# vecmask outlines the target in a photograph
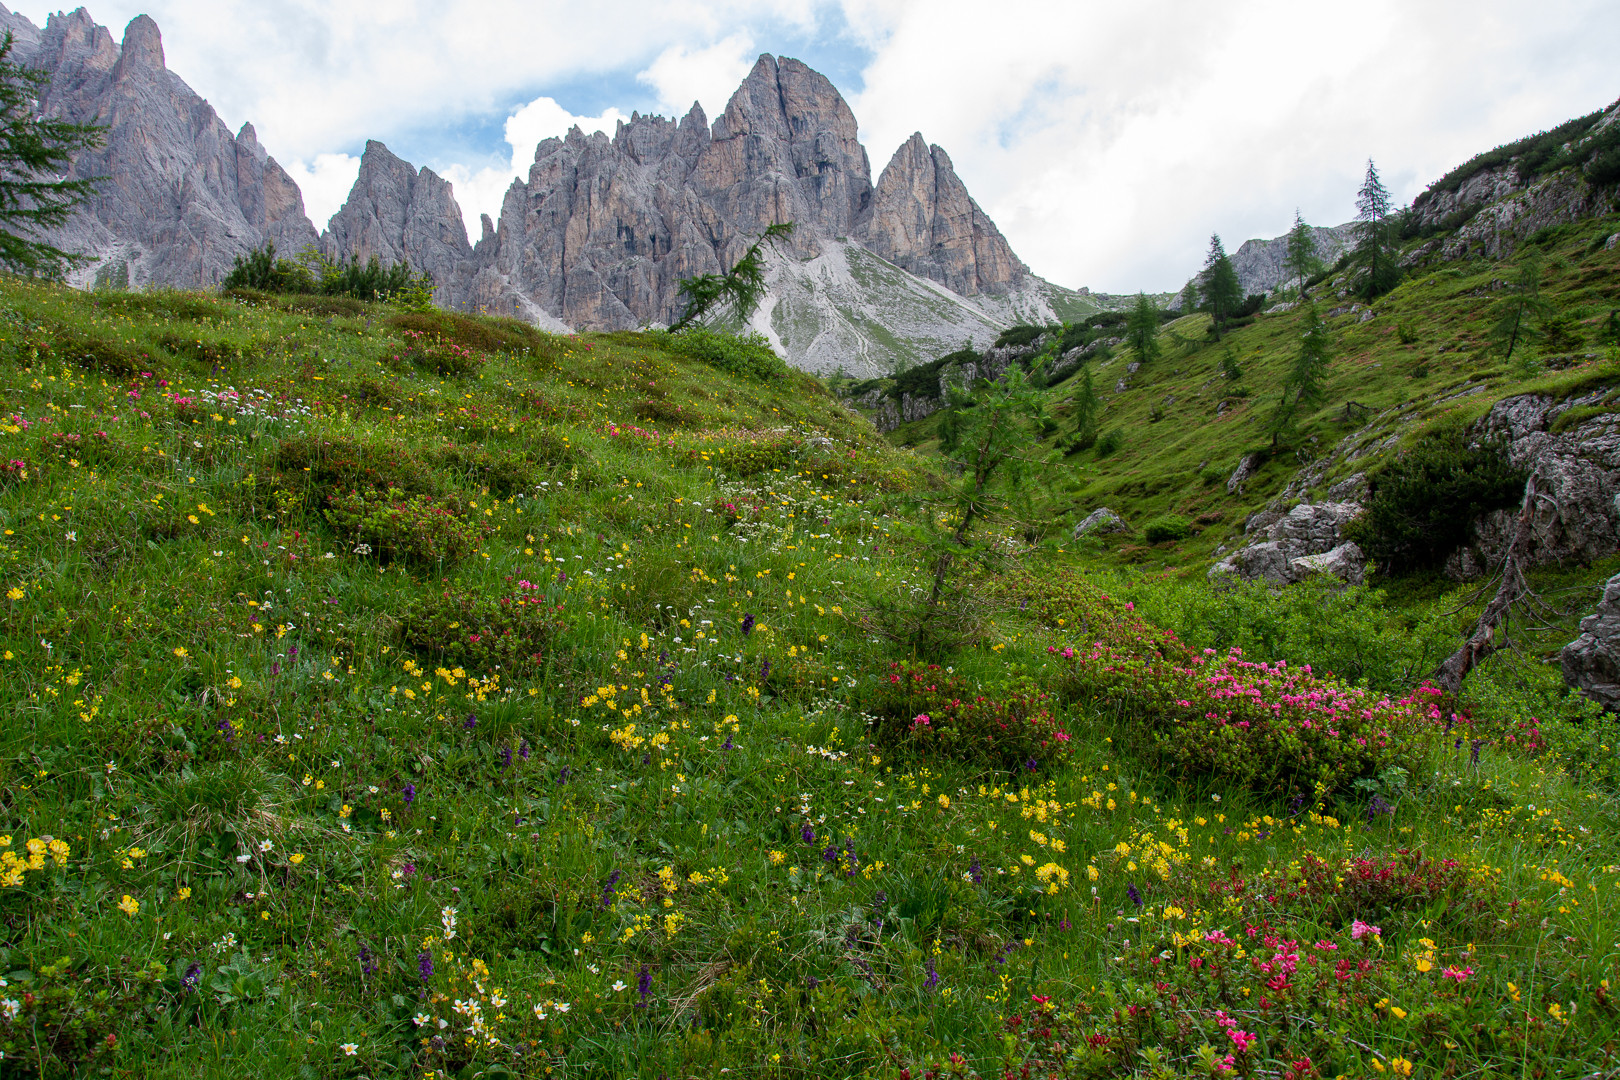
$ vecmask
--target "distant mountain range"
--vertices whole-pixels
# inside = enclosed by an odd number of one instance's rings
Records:
[[[712,126],[696,104],[682,120],[635,115],[611,136],[574,131],[539,143],[527,178],[512,181],[497,223],[484,215],[480,239],[470,244],[450,182],[369,142],[349,199],[321,232],[308,220],[297,184],[260,145],[250,123],[233,136],[209,104],[166,68],[159,28],[144,14],[127,25],[121,45],[83,9],[50,16],[43,29],[0,5],[0,25],[14,33],[16,59],[52,75],[41,108],[50,115],[110,125],[106,145],[74,163],[74,176],[108,176],[95,200],[52,240],[95,257],[73,283],[187,287],[217,286],[237,256],[271,241],[286,255],[315,246],[334,256],[402,260],[433,273],[442,306],[517,316],[554,329],[607,330],[666,324],[680,313],[679,280],[730,266],[769,223],[792,221],[798,226],[769,266],[770,295],[752,323],[800,368],[871,375],[888,372],[972,343],[982,346],[1012,323],[1082,317],[1118,300],[1062,288],[1031,273],[964,186],[945,151],[915,134],[896,151],[875,183],[850,107],[827,79],[796,60],[763,55]]]

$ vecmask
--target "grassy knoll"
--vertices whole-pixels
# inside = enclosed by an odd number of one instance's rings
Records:
[[[1607,726],[1569,699],[1537,656],[1497,655],[1455,708],[1419,691],[1403,640],[1434,648],[1466,618],[1430,595],[1398,609],[1378,592],[1212,594],[1173,575],[1130,576],[1022,534],[975,575],[958,648],[931,667],[892,644],[877,613],[912,594],[929,573],[911,523],[937,479],[927,458],[894,448],[807,378],[647,334],[552,337],[503,321],[187,294],[86,294],[0,281],[0,1052],[0,1076],[784,1076],[1063,1075],[1580,1075],[1612,1068],[1620,867]],[[1210,441],[1166,450],[1193,464],[1243,439],[1202,434],[1186,415],[1133,433],[1118,458],[1085,466],[1083,499],[1120,497],[1153,431]],[[1185,384],[1207,404],[1208,347],[1168,360],[1113,405],[1109,423]],[[1385,351],[1383,315],[1344,336],[1344,357]],[[1284,316],[1232,336],[1238,349],[1287,336]],[[1167,488],[1124,509],[1193,509]],[[1390,371],[1359,396],[1405,391]]]

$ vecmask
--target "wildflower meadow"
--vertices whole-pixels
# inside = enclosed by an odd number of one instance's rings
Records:
[[[668,334],[548,335],[509,321],[312,298],[74,292],[7,280],[0,298],[0,1077],[956,1077],[1590,1077],[1614,1072],[1620,968],[1620,859],[1609,722],[1563,689],[1540,654],[1493,656],[1460,700],[1441,700],[1415,662],[1467,622],[1456,596],[1402,606],[1373,590],[1211,594],[1199,567],[1151,577],[1090,568],[1065,536],[992,521],[981,557],[957,559],[948,646],[920,655],[884,621],[929,586],[939,464],[889,444],[809,377],[774,364],[756,340],[728,339],[723,364]],[[1220,607],[1251,606],[1265,641],[1221,633]],[[1026,499],[1036,517],[1065,495],[1054,482]]]

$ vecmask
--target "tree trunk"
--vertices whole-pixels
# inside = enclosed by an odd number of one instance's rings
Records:
[[[1514,536],[1503,562],[1499,588],[1482,613],[1473,632],[1464,644],[1435,670],[1431,677],[1448,697],[1455,697],[1460,691],[1464,679],[1482,660],[1505,645],[1506,641],[1497,637],[1497,631],[1510,614],[1513,605],[1528,591],[1525,576],[1533,533],[1532,524],[1537,499],[1536,476],[1532,474],[1526,484],[1524,499],[1518,516]]]

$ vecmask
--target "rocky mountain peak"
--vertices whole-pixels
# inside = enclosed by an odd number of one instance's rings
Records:
[[[160,31],[155,21],[143,13],[137,16],[127,25],[121,47],[120,68],[124,70],[160,71],[165,70],[165,60]],[[82,7],[75,14],[83,13]]]
[[[862,238],[870,250],[912,273],[941,283],[964,296],[1003,293],[1029,273],[997,228],[969,194],[945,151],[937,145],[929,145],[918,131],[899,147],[885,168],[876,187],[871,214]]]
[[[369,140],[363,153],[357,179],[345,203],[331,220],[321,242],[330,256],[341,260],[357,256],[363,263],[374,256],[385,266],[407,261],[414,270],[425,270],[433,275],[441,302],[448,303],[452,295],[451,281],[468,270],[460,265],[472,256],[461,212],[449,183],[425,166],[419,170],[392,153],[381,141]]]

